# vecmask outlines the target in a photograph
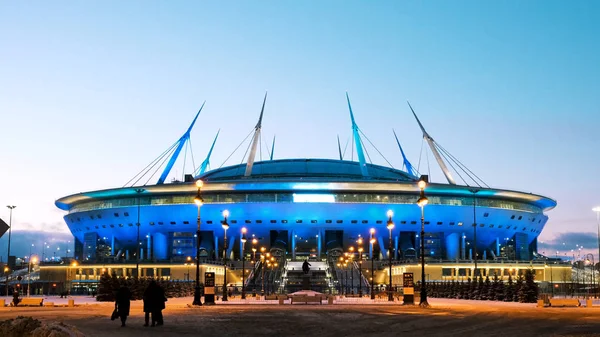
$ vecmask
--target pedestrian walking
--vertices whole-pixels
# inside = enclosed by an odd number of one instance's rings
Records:
[[[162,310],[166,308],[165,303],[167,300],[164,289],[160,285],[156,284],[156,286],[153,297],[154,309],[152,316],[156,321],[156,326],[162,326],[164,323],[163,317]]]
[[[115,304],[115,308],[117,315],[120,319],[122,324],[121,327],[126,327],[125,323],[129,315],[130,307],[131,293],[129,289],[128,289],[123,283],[117,292]]]
[[[143,296],[143,310],[145,314],[145,322],[144,326],[149,327],[150,315],[152,320],[151,326],[153,327],[156,325],[157,315],[156,313],[157,309],[157,302],[156,298],[158,290],[158,286],[155,280],[151,280],[148,286],[145,290]]]
[[[14,290],[13,293],[13,302],[12,302],[15,307],[20,303],[19,292],[18,290]]]

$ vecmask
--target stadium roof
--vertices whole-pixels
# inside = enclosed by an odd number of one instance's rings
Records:
[[[403,171],[387,167],[370,164],[365,164],[369,173],[368,177],[363,176],[359,162],[327,159],[284,159],[276,160],[255,162],[252,168],[252,172],[249,177],[245,177],[246,163],[217,169],[208,172],[200,177],[203,181],[210,182],[215,182],[234,181],[244,179],[250,179],[254,180],[261,179],[278,180],[276,179],[288,180],[291,178],[301,178],[304,180],[321,180],[325,178],[329,181],[377,181],[400,182],[413,182],[419,179]]]

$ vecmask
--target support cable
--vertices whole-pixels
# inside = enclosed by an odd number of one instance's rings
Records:
[[[394,167],[387,159],[378,149],[370,140],[359,128],[360,133],[364,136],[371,145],[388,164],[390,167],[394,168]]]
[[[365,153],[366,153],[368,159],[370,164],[372,164],[372,161],[369,154],[367,149],[362,139],[363,138],[359,138]]]
[[[454,171],[460,178],[465,184],[465,185],[470,187],[469,183],[468,183],[460,173],[454,166],[452,163],[452,161],[448,159],[444,152],[443,153],[442,151],[441,156],[444,157],[450,166]],[[438,150],[442,150],[437,146],[437,143],[434,143],[434,147],[435,145]],[[476,181],[475,183],[481,187]]]
[[[347,152],[347,147],[350,141],[350,138],[348,138],[347,142],[346,142],[342,156],[343,159],[345,156],[346,150]]]
[[[154,165],[175,148],[178,143],[178,141],[173,144],[166,150],[160,155],[151,162],[143,169],[126,183],[123,187],[127,186],[135,179],[139,177],[139,179],[134,182],[131,186],[133,186],[154,167]]]
[[[259,156],[261,162],[262,160],[262,146],[259,146]],[[259,136],[259,144],[263,143],[262,142],[262,131]]]
[[[353,161],[354,147],[354,132],[352,135],[351,151],[351,161]]]
[[[144,186],[146,186],[151,179],[155,176],[158,171],[165,163],[170,157],[171,156],[165,156],[165,157],[161,163],[152,174],[146,182],[145,184],[144,182]],[[175,149],[173,149],[173,152],[175,152]],[[142,178],[141,176],[140,179]]]
[[[243,163],[246,156],[248,152],[252,145],[254,138],[254,136],[250,141],[246,150],[244,154],[240,163],[241,164]]]
[[[422,139],[422,141],[419,157],[418,163],[418,167],[417,171],[421,170],[420,169],[421,160],[423,151],[424,140],[424,136]]]
[[[186,180],[185,179],[185,168],[187,159],[187,155],[189,143],[189,137],[186,142],[184,153],[183,167],[182,170],[182,181]]]
[[[225,160],[219,167],[220,169],[231,157],[239,148],[247,139],[254,131],[253,129],[244,139]]]
[[[433,177],[431,176],[430,165],[428,157],[428,152],[426,149],[426,157],[427,165],[428,173],[429,177]]]
[[[265,146],[267,153],[269,157],[270,158],[271,158],[271,154],[267,144],[266,141],[263,141],[263,145]]]
[[[448,151],[440,145],[438,143],[438,147],[444,152],[448,154],[448,156],[452,158],[457,164],[461,166],[464,171],[467,171],[478,179],[479,181],[480,182],[488,188],[489,188],[489,185],[488,185],[465,165],[461,162]]]
[[[194,157],[193,146],[192,148],[191,137],[188,141],[190,146],[190,152],[192,160],[193,170],[192,174],[196,171],[196,167]]]

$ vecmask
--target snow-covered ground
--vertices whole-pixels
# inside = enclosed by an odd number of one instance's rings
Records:
[[[368,299],[346,299],[362,303],[347,303],[340,299],[335,305],[318,304],[278,305],[276,301],[260,301],[248,298],[248,303],[262,303],[258,305],[241,304],[238,298],[225,303],[218,302],[216,306],[188,307],[192,297],[170,299],[164,312],[165,326],[153,328],[143,327],[142,301],[133,301],[127,328],[120,328],[120,324],[109,320],[114,304],[109,302],[96,302],[93,298],[74,296],[77,307],[33,308],[0,308],[0,320],[21,316],[29,316],[46,321],[61,321],[75,326],[88,336],[176,336],[180,335],[201,336],[356,336],[470,336],[514,336],[600,335],[600,307],[590,308],[537,308],[535,304],[483,301],[470,301],[430,298],[431,309],[423,309],[416,306],[403,306],[398,302],[393,303],[381,302],[370,303]],[[52,297],[45,299],[59,305],[67,303],[67,299]]]

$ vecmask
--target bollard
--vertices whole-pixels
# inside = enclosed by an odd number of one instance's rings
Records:
[[[586,307],[591,308],[593,305],[593,300],[591,299],[586,299]]]
[[[0,308],[1,308],[5,307],[6,303],[5,304],[5,299],[0,299]]]
[[[329,296],[328,299],[328,305],[333,305],[334,303],[334,298],[336,297],[332,296]]]
[[[74,299],[69,299],[68,302],[68,307],[74,307]]]
[[[278,298],[279,302],[279,305],[283,305],[284,303],[284,298],[283,296],[279,296]]]
[[[540,300],[538,300],[537,303],[537,307],[544,307],[545,305],[544,300],[542,299]]]

